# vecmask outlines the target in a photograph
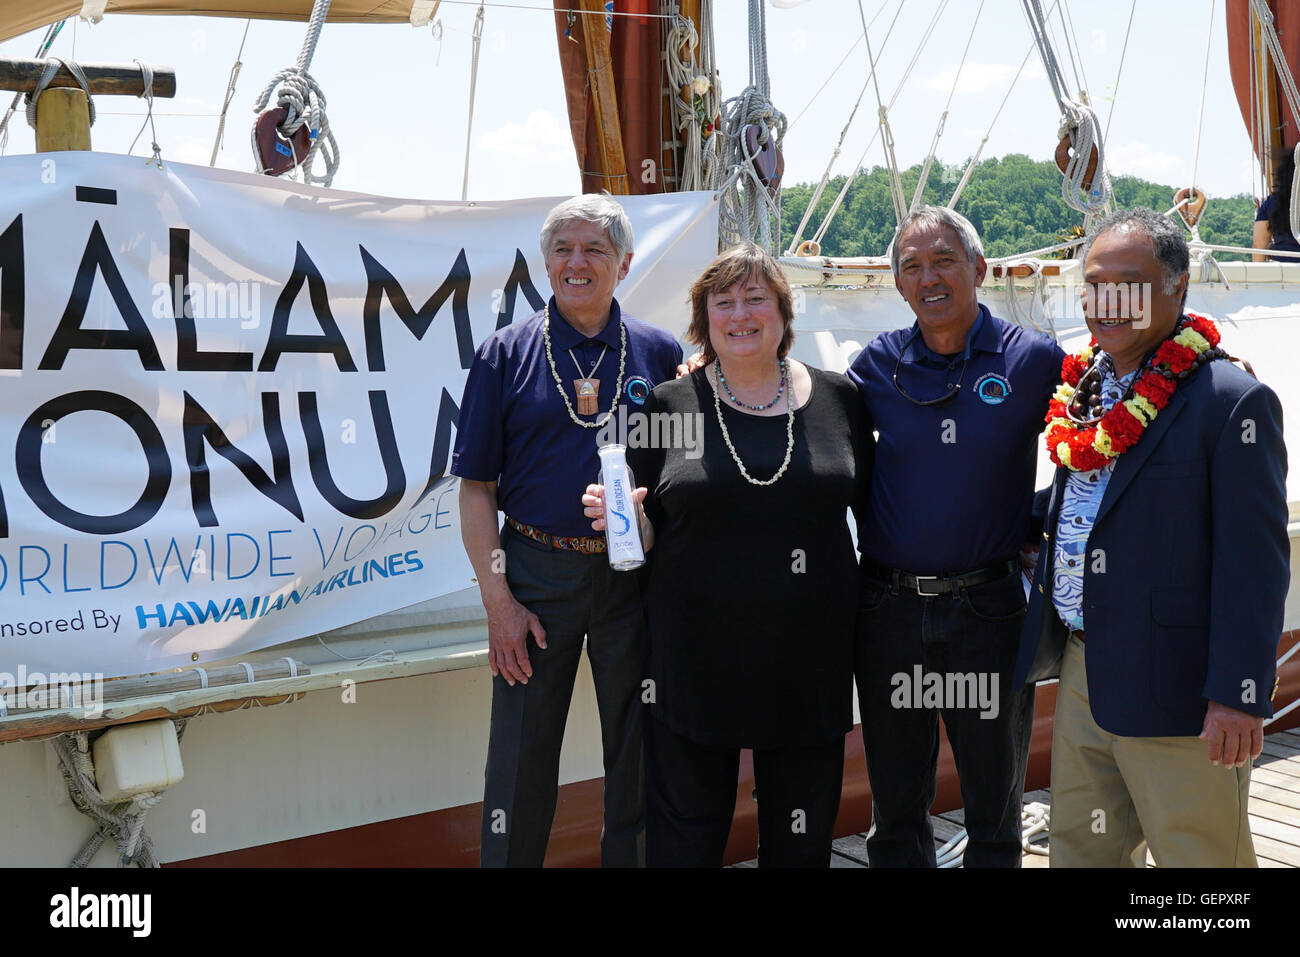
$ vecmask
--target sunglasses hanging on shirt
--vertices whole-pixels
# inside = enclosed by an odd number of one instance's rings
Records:
[[[949,392],[939,397],[924,400],[913,397],[906,392],[900,382],[899,375],[903,359],[907,351],[920,336],[921,332],[918,327],[907,341],[899,354],[893,375],[893,384],[900,395],[915,405],[925,407],[942,404],[954,398],[960,391],[970,356],[970,346],[968,342],[963,358],[961,370],[955,385],[948,383]]]

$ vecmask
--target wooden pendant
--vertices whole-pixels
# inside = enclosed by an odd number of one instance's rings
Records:
[[[573,381],[577,398],[576,410],[579,415],[593,415],[598,412],[599,380],[592,378],[581,378]]]

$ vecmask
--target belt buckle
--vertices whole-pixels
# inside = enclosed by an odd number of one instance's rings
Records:
[[[922,590],[921,585],[923,581],[937,581],[941,580],[941,576],[914,576],[916,581],[915,587],[917,595],[925,597],[940,597],[945,593],[941,591],[930,592]]]

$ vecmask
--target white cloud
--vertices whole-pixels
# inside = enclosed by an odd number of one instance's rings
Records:
[[[1006,63],[981,63],[968,61],[961,69],[961,77],[958,91],[964,93],[980,93],[995,88],[1004,89],[1014,74],[1014,69]],[[926,85],[928,89],[946,93],[952,88],[959,66],[958,62],[953,62],[931,76]]]
[[[1108,147],[1106,154],[1108,168],[1113,175],[1133,175],[1158,183],[1175,184],[1189,172],[1185,159],[1181,156],[1163,152],[1154,148],[1144,140],[1131,140],[1121,145]]]
[[[475,145],[475,149],[482,152],[504,154],[521,159],[543,158],[552,159],[573,154],[573,145],[568,129],[553,112],[545,109],[534,109],[523,124],[509,123],[483,134]]]

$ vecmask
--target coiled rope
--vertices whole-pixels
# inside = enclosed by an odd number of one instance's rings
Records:
[[[712,30],[705,30],[705,43],[702,48],[699,35],[691,19],[677,14],[668,21],[666,63],[670,89],[672,125],[681,137],[681,163],[677,187],[679,191],[710,190],[718,188],[722,172],[721,137],[719,129],[705,138],[702,124],[719,116],[721,111],[719,85],[711,43]],[[711,18],[711,2],[707,0],[701,6],[701,23]],[[701,77],[708,81],[708,89],[701,94],[691,87]],[[698,112],[694,100],[701,100]],[[689,99],[683,96],[683,90],[687,91]]]
[[[1096,112],[1087,104],[1070,98],[1067,91],[1067,81],[1053,49],[1041,3],[1037,0],[1023,0],[1029,25],[1062,116],[1058,138],[1069,137],[1072,152],[1065,169],[1062,184],[1062,197],[1069,206],[1090,216],[1104,213],[1110,206],[1112,193],[1105,162],[1104,139]],[[1097,149],[1097,161],[1090,189],[1083,186],[1093,147]]]
[[[262,91],[253,106],[254,113],[261,113],[278,85],[277,106],[288,110],[285,120],[277,127],[287,141],[306,123],[310,133],[311,147],[304,158],[294,157],[296,166],[302,169],[304,183],[331,186],[340,161],[339,148],[329,126],[324,95],[319,85],[308,71],[330,4],[330,0],[315,0],[304,41],[295,65],[278,72]],[[323,177],[314,173],[314,164],[318,155],[322,156],[326,168]],[[254,132],[252,139],[254,153],[260,172],[260,161]]]
[[[770,252],[780,237],[780,189],[773,197],[759,178],[745,140],[744,131],[747,126],[758,126],[758,145],[760,149],[770,143],[779,151],[787,125],[786,116],[771,103],[766,48],[765,14],[763,0],[749,0],[749,84],[738,96],[726,101],[722,107],[723,123],[722,160],[728,176],[722,187],[719,214],[719,238],[723,247],[761,239],[761,245]]]

